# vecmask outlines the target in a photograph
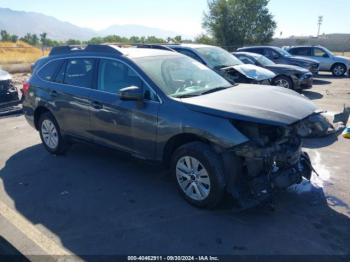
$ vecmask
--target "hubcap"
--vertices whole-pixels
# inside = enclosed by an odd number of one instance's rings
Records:
[[[200,161],[193,157],[186,156],[178,160],[176,167],[176,172],[177,180],[181,188],[185,194],[189,197],[194,200],[200,201],[205,200],[208,196],[210,192],[210,187],[211,185],[208,173],[207,171]]]
[[[341,66],[336,66],[334,69],[334,71],[335,75],[339,76],[344,74],[345,71],[343,67]]]
[[[54,149],[57,148],[58,144],[58,134],[57,130],[55,126],[51,120],[44,120],[41,127],[42,136],[45,143],[50,149]]]
[[[287,81],[284,79],[280,79],[275,82],[277,86],[283,87],[286,88],[290,88],[288,81]]]

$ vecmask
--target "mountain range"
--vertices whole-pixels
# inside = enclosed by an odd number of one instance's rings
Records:
[[[173,37],[177,35],[181,35],[186,38],[190,37],[192,36],[185,36],[181,33],[169,31],[157,28],[149,27],[141,25],[113,25],[101,31],[97,31],[87,28],[80,27],[68,22],[62,21],[54,17],[34,12],[17,11],[6,8],[0,8],[0,30],[6,30],[8,33],[15,34],[21,37],[28,33],[37,34],[41,34],[42,32],[46,32],[49,38],[57,40],[66,40],[70,39],[87,40],[93,37],[99,36],[116,35],[127,37],[136,36],[154,36],[162,38]]]

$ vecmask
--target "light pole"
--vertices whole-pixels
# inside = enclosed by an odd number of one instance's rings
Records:
[[[321,36],[320,35],[321,27],[323,23],[323,16],[319,16],[318,19],[318,30],[317,37]]]

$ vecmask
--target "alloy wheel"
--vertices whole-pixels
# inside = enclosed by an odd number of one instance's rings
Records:
[[[55,150],[58,146],[59,141],[58,136],[58,132],[54,123],[50,120],[49,119],[45,119],[42,123],[41,130],[42,136],[45,143],[49,148]]]
[[[340,76],[344,75],[345,71],[344,67],[340,65],[336,66],[334,69],[334,73],[336,76]]]
[[[200,161],[193,157],[189,156],[185,156],[178,160],[176,167],[176,174],[177,180],[181,188],[186,195],[190,198],[197,201],[201,201],[206,199],[209,195],[211,187],[211,184],[208,172],[204,166]]]
[[[286,88],[288,88],[289,90],[290,86],[287,80],[283,79],[280,79],[275,82],[277,86],[283,87]]]

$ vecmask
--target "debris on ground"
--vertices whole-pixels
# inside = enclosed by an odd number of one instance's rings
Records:
[[[350,126],[348,127],[344,130],[343,134],[342,134],[344,138],[350,138]]]
[[[334,119],[332,124],[327,118],[325,114],[324,113],[326,112],[315,114],[308,118],[304,123],[308,130],[310,130],[308,134],[303,137],[308,138],[316,138],[323,137],[338,133],[342,131],[346,126],[348,122],[350,114],[350,107],[345,106],[343,112],[335,115]]]

